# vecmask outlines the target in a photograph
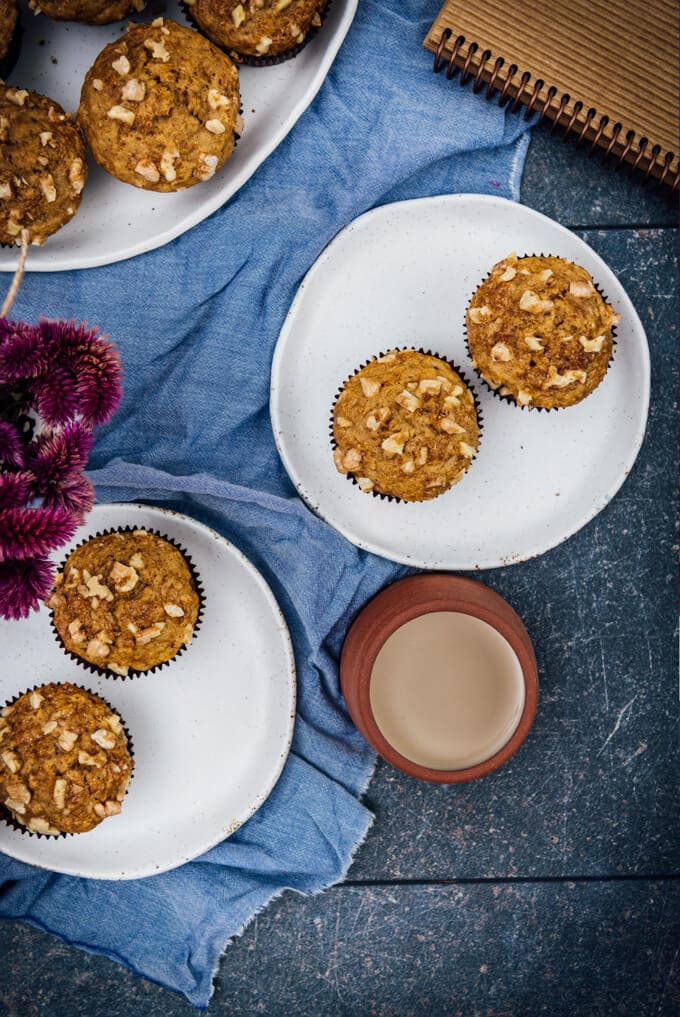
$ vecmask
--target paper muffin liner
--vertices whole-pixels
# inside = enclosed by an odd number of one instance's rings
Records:
[[[234,49],[222,46],[210,38],[202,27],[197,22],[192,13],[192,5],[188,4],[185,0],[181,0],[181,7],[188,21],[196,30],[229,56],[234,62],[240,65],[255,67],[268,67],[280,64],[296,57],[317,34],[321,30],[331,6],[332,0],[328,0],[318,13],[321,20],[321,25],[311,27],[303,42],[279,54],[260,57],[241,53]]]
[[[605,373],[593,390],[580,401],[565,406],[543,407],[530,404],[523,405],[519,403],[510,395],[501,395],[499,390],[502,385],[495,389],[478,368],[473,366],[476,375],[488,391],[501,402],[509,404],[523,411],[538,412],[547,412],[565,410],[584,402],[603,382],[609,370],[614,359],[617,344],[616,333],[616,324],[612,324],[611,328],[612,336],[612,351]],[[470,303],[478,289],[490,278],[492,269],[486,274],[477,285],[465,308],[463,324],[463,331],[466,349],[472,366],[474,363],[474,358],[470,349],[467,325],[467,313]],[[518,259],[529,257],[555,257],[573,264],[579,264],[558,255],[545,255],[542,251],[540,254],[532,253],[517,255]],[[611,304],[603,289],[591,275],[594,287],[605,303]]]
[[[82,835],[78,833],[61,832],[57,834],[43,834],[29,829],[18,821],[6,806],[0,803],[0,821],[12,829],[26,836],[53,841]],[[108,707],[111,712],[119,716],[127,741],[127,746],[132,762],[132,767],[125,794],[126,798],[134,773],[135,765],[133,740],[125,721],[117,709],[112,706],[105,697],[75,682],[69,681],[71,685],[96,697]],[[0,710],[14,704],[22,696],[41,689],[46,684],[67,684],[63,682],[47,682],[27,688],[24,692],[18,693],[1,705]],[[100,824],[91,829],[96,829]],[[86,833],[91,831],[82,831]]]
[[[107,536],[114,533],[130,533],[136,530],[143,530],[166,541],[177,549],[182,555],[190,571],[194,587],[199,599],[197,616],[190,645],[183,644],[172,657],[145,670],[130,668],[127,675],[121,675],[111,670],[89,662],[74,652],[68,649],[60,635],[54,621],[54,611],[50,608],[50,624],[56,639],[66,656],[91,673],[107,678],[117,679],[123,681],[153,674],[168,666],[185,652],[194,641],[202,623],[205,604],[205,591],[199,574],[188,551],[176,540],[157,530],[147,527],[129,525],[124,527],[116,527],[99,531],[91,535],[72,548],[58,567],[58,571],[62,571],[71,554],[97,537]]]
[[[459,376],[472,395],[479,429],[478,446],[474,456],[469,460],[470,464],[463,474],[467,474],[478,455],[481,447],[483,434],[483,413],[476,393],[464,371],[453,361],[429,349],[408,346],[400,348],[392,348],[380,352],[364,362],[342,382],[336,393],[330,413],[330,443],[333,452],[338,448],[334,435],[334,410],[338,399],[344,390],[348,382],[367,366],[391,352],[397,353],[411,351],[434,357],[449,365]],[[374,489],[368,493],[384,501],[407,505],[414,504],[421,504],[435,500],[448,492],[464,479],[464,478],[444,489],[433,498],[425,499],[411,499],[407,500],[395,495],[385,494]],[[350,472],[343,475],[355,486],[359,486],[354,474]]]
[[[22,15],[20,7],[17,12],[17,22],[6,53],[0,62],[0,79],[6,79],[10,74],[16,65],[19,55],[23,36]]]

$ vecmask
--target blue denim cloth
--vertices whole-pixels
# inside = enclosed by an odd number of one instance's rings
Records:
[[[21,919],[86,949],[106,955],[206,1007],[219,955],[253,915],[284,887],[311,893],[341,879],[373,818],[359,800],[372,772],[375,757],[350,723],[338,689],[337,659],[347,625],[362,604],[403,569],[355,548],[318,519],[299,501],[275,451],[268,411],[270,361],[278,332],[301,278],[331,238],[354,217],[381,202],[447,192],[484,192],[516,198],[528,138],[522,121],[431,73],[431,57],[420,46],[439,3],[422,0],[362,0],[353,27],[318,97],[288,137],[235,198],[205,222],[162,249],[129,261],[90,271],[27,276],[14,309],[16,318],[75,318],[97,324],[117,342],[125,363],[125,400],[113,423],[99,433],[91,467],[100,501],[139,499],[170,505],[216,527],[249,556],[271,584],[290,625],[297,660],[299,705],[292,751],[280,781],[264,806],[237,833],[196,861],[170,873],[132,882],[110,883],[53,875],[0,855],[0,915]]]

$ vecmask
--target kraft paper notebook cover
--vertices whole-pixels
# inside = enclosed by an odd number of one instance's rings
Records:
[[[462,85],[474,78],[473,89],[529,115],[537,112],[590,146],[602,148],[606,155],[625,162],[678,190],[678,6],[674,0],[650,0],[640,5],[618,0],[450,0],[446,0],[423,45],[435,53],[435,72],[445,68],[448,78],[458,76]]]

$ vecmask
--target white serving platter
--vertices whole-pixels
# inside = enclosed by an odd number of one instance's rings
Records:
[[[600,257],[576,235],[539,213],[505,199],[476,195],[455,195],[420,199],[383,206],[356,219],[325,249],[302,282],[280,334],[274,356],[271,385],[271,422],[281,458],[300,495],[318,515],[358,546],[398,562],[423,568],[469,570],[506,566],[543,553],[583,528],[613,497],[631,470],[644,436],[650,393],[649,349],[639,317],[619,281]],[[621,316],[614,360],[602,385],[579,405],[551,413],[523,410],[498,399],[481,383],[471,365],[464,339],[465,310],[470,297],[494,263],[511,252],[559,255],[587,267]],[[484,418],[480,453],[461,482],[434,500],[423,503],[393,503],[363,493],[334,467],[329,439],[329,418],[338,388],[366,360],[390,347],[423,347],[459,364],[477,394]]]
[[[108,880],[140,878],[169,870],[200,855],[231,834],[262,805],[278,779],[290,748],[295,714],[295,663],[286,624],[271,590],[254,566],[227,540],[201,523],[167,510],[136,504],[97,505],[69,545],[52,557],[61,562],[71,546],[100,530],[131,525],[154,529],[176,540],[189,552],[205,590],[205,608],[202,623],[192,644],[170,665],[154,673],[125,680],[97,677],[65,655],[54,637],[46,607],[23,621],[0,621],[0,704],[35,684],[69,680],[103,696],[121,714],[133,740],[135,768],[121,814],[106,820],[91,832],[59,838],[32,837],[0,822],[0,851],[28,863],[62,873]]]
[[[358,0],[333,0],[323,27],[296,58],[271,68],[239,68],[245,129],[232,157],[212,180],[172,195],[140,190],[113,179],[90,158],[90,173],[79,211],[72,221],[50,238],[42,248],[31,246],[27,271],[57,271],[92,267],[116,262],[162,246],[206,218],[236,193],[294,126],[320,88],[353,20]],[[50,20],[43,16],[35,16],[22,0],[23,40],[19,60],[8,82],[54,97],[68,112],[77,109],[83,77],[102,48],[125,30],[127,21],[99,27]],[[179,0],[150,0],[146,10],[130,20],[147,22],[161,14],[187,25]],[[0,247],[0,271],[14,271],[19,253]]]

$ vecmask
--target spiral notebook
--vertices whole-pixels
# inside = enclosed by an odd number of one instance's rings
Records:
[[[606,156],[625,162],[677,190],[679,177],[678,142],[678,6],[675,0],[646,0],[643,6],[622,0],[457,0],[446,0],[423,45],[435,53],[434,69],[464,84],[473,79],[473,90],[529,116],[534,113],[577,136],[578,142],[603,149]]]

